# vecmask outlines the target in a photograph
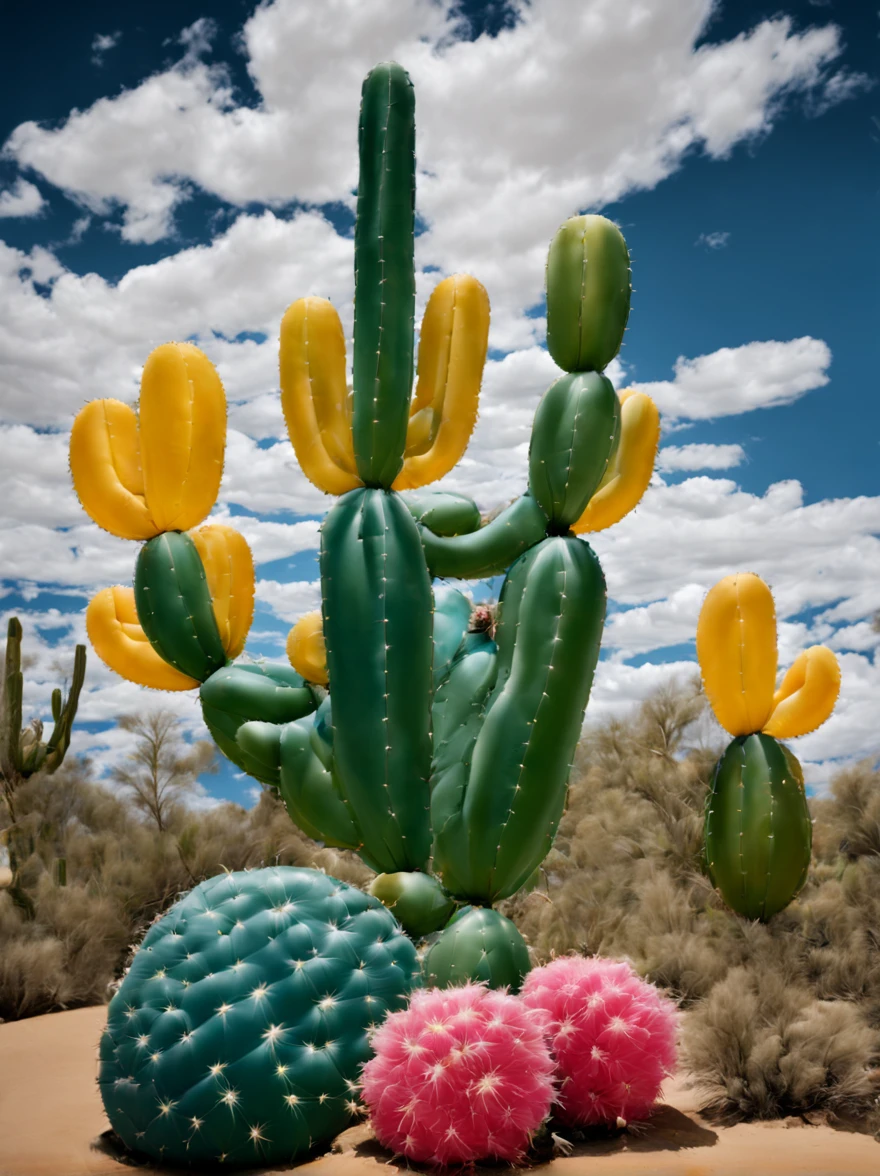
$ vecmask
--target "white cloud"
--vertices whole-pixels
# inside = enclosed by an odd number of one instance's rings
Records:
[[[831,353],[825,341],[806,336],[786,342],[775,341],[753,342],[734,348],[722,348],[710,354],[692,359],[679,357],[675,364],[673,381],[662,381],[635,385],[653,397],[661,412],[673,418],[711,419],[738,414],[755,409],[790,405],[810,391],[824,386],[830,381],[826,370],[831,362]]]
[[[745,460],[745,451],[740,444],[720,444],[694,443],[681,446],[666,446],[660,449],[655,466],[657,472],[694,471],[704,469],[722,470],[736,467]]]
[[[46,203],[39,189],[33,184],[19,177],[12,187],[0,192],[0,218],[23,218],[32,217],[41,213]]]
[[[715,231],[707,233],[701,233],[697,239],[694,245],[703,245],[712,250],[717,250],[726,247],[731,235],[729,231]]]
[[[91,47],[92,53],[92,63],[97,66],[103,65],[105,55],[119,43],[122,35],[121,31],[118,30],[107,34],[96,34],[93,39]]]
[[[786,17],[766,21],[726,42],[697,44],[713,10],[712,0],[657,0],[622,17],[615,0],[596,0],[573,15],[570,0],[537,0],[519,8],[519,22],[496,37],[457,42],[443,6],[424,0],[364,5],[354,0],[328,0],[318,7],[280,0],[259,6],[244,26],[241,41],[260,104],[239,106],[225,69],[201,61],[207,38],[192,32],[182,62],[70,117],[57,129],[24,122],[12,133],[5,151],[100,214],[122,205],[126,239],[154,241],[171,231],[174,209],[196,186],[234,204],[349,201],[356,182],[356,117],[361,79],[375,61],[393,57],[405,63],[415,82],[418,106],[419,206],[431,229],[419,239],[419,262],[439,264],[443,272],[471,268],[489,288],[494,308],[493,338],[510,339],[531,329],[520,312],[538,300],[546,244],[559,222],[579,209],[600,206],[641,188],[650,188],[675,171],[694,147],[722,159],[736,144],[768,132],[786,100],[826,88],[842,44],[834,24],[795,31]],[[583,111],[584,133],[572,133],[572,111]]]

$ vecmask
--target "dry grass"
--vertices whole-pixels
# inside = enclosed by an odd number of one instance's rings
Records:
[[[34,776],[18,792],[19,826],[30,852],[21,869],[21,881],[35,905],[35,918],[27,919],[6,893],[0,893],[0,1019],[14,1019],[103,1001],[110,983],[120,975],[131,946],[141,938],[148,925],[180,896],[204,879],[221,872],[278,863],[315,866],[357,885],[373,876],[354,854],[322,848],[295,829],[280,801],[267,791],[251,811],[229,803],[197,816],[179,805],[168,810],[166,826],[161,832],[150,818],[142,819],[134,808],[91,780],[87,766],[73,762],[50,778]],[[56,859],[66,860],[67,886],[56,885]]]

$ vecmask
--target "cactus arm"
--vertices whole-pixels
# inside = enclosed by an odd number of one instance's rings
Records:
[[[139,406],[140,443],[146,500],[159,531],[186,530],[200,524],[210,511],[216,499],[222,474],[226,432],[226,404],[224,390],[216,371],[204,353],[190,343],[168,343],[154,349],[144,365]]]
[[[243,650],[254,615],[255,582],[254,567],[249,546],[243,536],[232,527],[219,524],[210,524],[193,531],[190,536],[204,568],[213,611],[226,657],[233,661]]]
[[[91,401],[77,414],[72,427],[70,441],[70,467],[75,490],[82,506],[95,523],[107,531],[122,538],[144,540],[153,537],[159,530],[146,503],[140,456],[137,416],[131,407],[113,399]]]
[[[544,394],[535,415],[529,454],[529,486],[531,493],[548,517],[554,530],[563,534],[579,518],[604,476],[611,457],[618,444],[620,424],[620,404],[611,382],[597,372],[578,372],[560,377]]]
[[[757,575],[746,573],[725,577],[710,590],[701,609],[696,636],[697,655],[701,670],[705,692],[720,724],[733,736],[748,735],[761,730],[769,719],[773,706],[777,665],[776,622],[773,598],[769,588]]]
[[[313,484],[327,493],[342,494],[361,484],[355,466],[351,432],[351,409],[346,382],[345,344],[341,322],[335,308],[325,299],[309,297],[297,301],[289,307],[282,320],[280,340],[280,375],[282,406],[289,435],[301,468]]]
[[[422,868],[429,854],[428,783],[430,768],[430,705],[432,684],[431,588],[415,521],[394,493],[369,489],[351,491],[331,509],[322,527],[320,556],[327,665],[333,700],[335,765],[346,797],[364,835],[366,847],[385,872]]]
[[[605,610],[605,584],[598,561],[589,546],[572,537],[548,538],[517,561],[508,575],[499,606],[497,676],[484,706],[485,714],[477,737],[458,817],[436,831],[436,857],[445,886],[458,897],[486,904],[515,892],[545,856],[564,806],[570,763],[577,741],[598,655]]]
[[[660,420],[656,405],[646,394],[629,389],[620,391],[620,443],[610,461],[605,475],[580,518],[573,524],[572,529],[577,534],[601,531],[617,522],[638,505],[650,482],[660,436]]]
[[[801,653],[789,669],[773,699],[773,710],[763,729],[765,733],[779,739],[789,739],[810,733],[824,723],[831,714],[840,691],[841,677],[839,664],[833,652],[825,646],[812,646]]]
[[[433,677],[435,689],[446,676],[453,660],[458,652],[465,638],[470,620],[472,606],[470,600],[461,593],[447,585],[438,584],[433,587],[434,604],[433,625]]]
[[[315,712],[317,704],[315,694],[295,671],[285,666],[227,665],[216,672],[200,686],[200,699],[204,718],[213,738],[224,754],[244,771],[267,784],[279,785],[278,768],[266,769],[265,762],[245,752],[235,739],[245,721],[266,720],[271,724],[286,724]]]
[[[137,618],[133,589],[120,586],[104,588],[91,599],[86,611],[86,630],[93,648],[103,662],[122,677],[146,687],[165,690],[188,690],[198,686],[198,680],[181,672],[170,665],[154,650]]]
[[[551,244],[547,264],[547,346],[555,362],[566,372],[602,371],[619,351],[629,316],[631,287],[629,257],[625,241],[618,228],[604,216],[586,215],[571,218],[559,229]]]
[[[400,471],[403,460],[413,375],[413,330],[415,299],[414,256],[415,149],[413,88],[407,73],[396,63],[383,63],[371,71],[363,85],[359,135],[360,164],[355,235],[355,314],[353,364],[353,439],[358,475],[367,486],[390,486]]]
[[[765,921],[789,904],[805,883],[810,861],[812,829],[800,765],[790,751],[767,734],[755,734],[734,738],[716,767],[707,806],[705,830],[708,873],[730,908],[747,918]]]
[[[450,537],[437,537],[428,527],[420,526],[420,532],[430,573],[434,577],[480,579],[503,573],[522,553],[545,538],[548,521],[547,516],[532,496],[527,494],[522,496],[483,527],[471,533]]]
[[[204,681],[227,660],[214,612],[205,572],[195,544],[187,534],[170,531],[159,535],[141,548],[136,562],[134,591],[138,618],[151,644],[164,660],[186,675]]]
[[[6,743],[3,758],[4,776],[6,761],[14,774],[22,771],[22,755],[20,741],[22,726],[23,692],[23,676],[21,670],[21,651],[22,627],[17,617],[12,617],[8,620],[2,699],[5,710],[2,727]]]
[[[419,487],[439,479],[453,468],[466,450],[476,420],[479,392],[488,345],[489,301],[483,285],[468,275],[454,275],[440,283],[433,292],[426,308],[420,336],[417,386],[410,417],[414,427],[407,435],[407,447],[403,468],[393,484],[399,490]]]
[[[281,734],[281,770],[280,793],[294,821],[314,838],[336,847],[363,851],[364,840],[350,807],[346,802],[332,768],[328,769],[314,751],[311,739],[312,720],[306,719],[286,725]]]
[[[46,746],[47,753],[44,768],[48,774],[54,773],[61,765],[69,747],[72,730],[85,677],[86,663],[86,650],[84,645],[76,645],[74,663],[70,689],[66,700],[62,703],[60,690],[53,691],[53,717],[56,723]]]
[[[468,534],[478,530],[481,524],[480,510],[472,500],[464,496],[447,492],[435,491],[409,491],[400,496],[414,518],[436,536],[446,537]]]

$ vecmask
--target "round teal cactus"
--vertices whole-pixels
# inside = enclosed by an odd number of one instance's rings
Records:
[[[112,1127],[128,1148],[165,1161],[252,1165],[289,1161],[343,1129],[359,1111],[357,1092],[360,1068],[370,1055],[368,1032],[390,1011],[402,1008],[419,971],[414,946],[379,901],[316,870],[278,867],[220,875],[197,886],[150,929],[110,1005],[100,1048],[99,1086]]]

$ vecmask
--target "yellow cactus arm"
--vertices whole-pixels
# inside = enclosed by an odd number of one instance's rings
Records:
[[[236,658],[243,650],[253,618],[254,609],[255,581],[253,560],[248,544],[242,535],[232,527],[221,524],[209,524],[189,533],[204,566],[214,612],[224,650],[230,659]]]
[[[315,610],[302,616],[289,632],[286,647],[289,660],[294,669],[307,681],[326,686],[329,680],[327,672],[325,644],[320,610]]]
[[[137,416],[131,407],[113,399],[91,401],[75,416],[70,439],[70,466],[76,492],[84,509],[100,527],[121,538],[141,540],[152,538],[159,530],[146,503],[139,445]]]
[[[426,308],[420,333],[417,386],[411,407],[404,466],[392,485],[397,490],[414,489],[439,479],[454,467],[466,449],[476,420],[482,374],[487,352],[490,311],[488,296],[481,283],[469,275],[456,274],[440,282],[433,292]]]
[[[281,326],[280,349],[280,377],[282,406],[290,438],[301,468],[311,482],[324,492],[339,495],[362,484],[356,472],[351,426],[351,409],[346,380],[345,341],[338,313],[328,300],[309,296],[294,302],[285,313]]]
[[[752,734],[763,730],[773,708],[777,659],[775,610],[771,590],[758,576],[751,573],[741,573],[725,577],[710,590],[702,607],[697,627],[696,646],[705,691],[719,723],[733,736]]]
[[[186,530],[199,524],[209,513],[216,499],[222,475],[226,433],[226,403],[223,387],[215,369],[205,354],[190,343],[169,343],[156,348],[147,359],[142,376],[139,410],[140,438],[146,500],[159,531]]]
[[[831,715],[840,691],[841,677],[839,664],[833,652],[825,646],[817,645],[809,648],[801,653],[786,673],[773,699],[773,710],[763,729],[764,733],[779,739],[788,739],[809,733],[819,727]]]
[[[660,434],[660,420],[657,408],[650,396],[632,389],[619,391],[621,406],[621,429],[619,445],[598,488],[581,516],[571,529],[576,533],[597,532],[613,525],[635,508],[645,493],[652,475]]]
[[[153,649],[137,619],[133,589],[119,586],[102,589],[89,603],[86,613],[86,629],[93,647],[103,662],[121,676],[140,685],[162,690],[177,691],[198,688],[199,682],[171,666]]]

